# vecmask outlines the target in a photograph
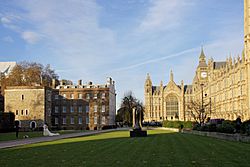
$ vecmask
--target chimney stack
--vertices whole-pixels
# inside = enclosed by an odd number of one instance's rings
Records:
[[[82,80],[78,80],[78,85],[82,85]]]
[[[52,79],[52,88],[54,89],[56,86],[56,79]]]

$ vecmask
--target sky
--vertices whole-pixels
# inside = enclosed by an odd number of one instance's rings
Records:
[[[191,84],[194,77],[202,45],[207,58],[212,58],[216,61],[224,61],[228,56],[236,57],[241,54],[243,47],[243,0],[119,0],[0,0],[0,61],[28,61],[51,65],[61,79],[68,79],[76,83],[81,78],[85,84],[90,81],[104,85],[107,77],[112,77],[116,85],[118,108],[121,99],[126,92],[132,91],[138,99],[144,101],[144,83],[148,72],[154,85],[159,85],[162,80],[165,86],[169,80],[170,70],[174,72],[174,81],[179,85],[182,79],[185,84]]]

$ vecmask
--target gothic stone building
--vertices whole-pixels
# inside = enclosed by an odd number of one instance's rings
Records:
[[[250,1],[246,0],[244,2],[244,49],[241,56],[234,58],[230,57],[225,60],[227,61],[219,62],[215,62],[212,58],[207,61],[202,49],[199,59],[199,63],[197,67],[195,75],[193,79],[192,85],[184,85],[183,81],[179,86],[174,81],[172,72],[171,71],[169,84],[165,85],[161,82],[160,86],[154,86],[148,73],[145,83],[145,88],[144,92],[145,100],[145,121],[182,120],[192,120],[192,115],[188,108],[191,101],[201,101],[202,97],[205,103],[210,105],[210,110],[209,117],[213,119],[220,118],[231,120],[235,120],[237,117],[241,117],[242,120],[246,120],[250,119],[250,13]]]

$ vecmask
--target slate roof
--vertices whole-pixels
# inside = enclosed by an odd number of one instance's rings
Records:
[[[218,69],[224,66],[226,66],[226,62],[214,62],[213,68],[216,69]]]

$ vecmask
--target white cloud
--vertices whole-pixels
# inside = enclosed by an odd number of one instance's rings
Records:
[[[31,44],[35,44],[40,38],[40,35],[35,32],[29,31],[23,31],[21,35],[24,40]]]
[[[188,8],[192,6],[192,3],[181,0],[156,0],[152,1],[152,6],[149,8],[147,13],[145,17],[140,24],[139,29],[139,31],[141,31],[156,30],[154,31],[164,30],[175,27],[175,26],[180,25],[181,21],[182,18],[187,14],[186,11]]]
[[[94,1],[90,0],[83,1],[79,0],[70,1],[70,0],[60,1],[40,0],[36,1],[32,0],[26,0],[19,2],[19,6],[28,12],[22,13],[22,16],[26,22],[31,24],[33,28],[27,31],[24,29],[21,35],[29,43],[34,43],[42,37],[46,42],[48,49],[52,50],[52,54],[54,58],[63,63],[68,67],[63,66],[58,68],[72,68],[72,66],[76,69],[82,69],[83,73],[87,73],[87,70],[92,69],[92,70],[98,68],[108,62],[115,57],[114,49],[116,44],[115,40],[115,36],[111,30],[99,26],[99,12],[101,9]],[[85,64],[83,68],[83,62],[96,62]]]
[[[2,24],[7,24],[11,23],[11,20],[10,19],[6,17],[2,17],[1,20]]]

